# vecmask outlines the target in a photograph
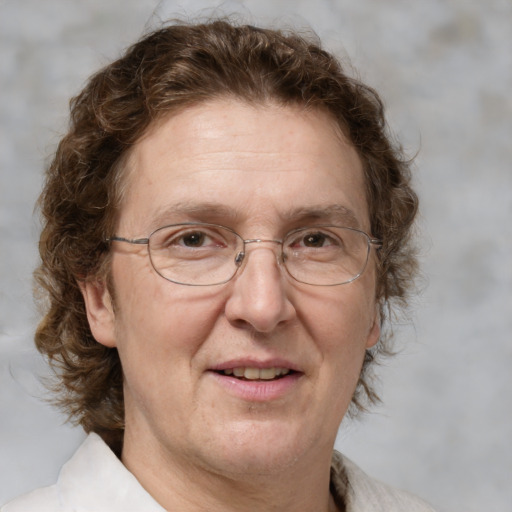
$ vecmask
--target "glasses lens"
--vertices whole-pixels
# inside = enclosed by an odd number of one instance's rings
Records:
[[[330,227],[317,227],[300,229],[289,234],[283,242],[284,260],[288,273],[296,280],[308,284],[328,286],[347,283],[359,277],[364,270],[368,259],[369,249],[369,239],[366,234],[354,228]]]
[[[243,250],[243,241],[237,234],[225,227],[209,224],[182,224],[160,228],[151,235],[149,241],[149,252],[152,264],[157,272],[167,280],[181,284],[194,285],[209,285],[220,284],[231,279],[236,272],[237,268],[234,262],[236,254]]]

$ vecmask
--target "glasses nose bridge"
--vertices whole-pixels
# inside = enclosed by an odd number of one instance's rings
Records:
[[[283,252],[282,250],[283,240],[275,239],[264,239],[257,238],[253,239],[243,239],[243,247],[242,251],[237,254],[235,261],[239,267],[246,259],[246,246],[253,244],[258,244],[263,243],[274,244],[281,247],[281,251],[276,254],[278,264],[282,264],[282,256]]]
[[[283,241],[284,240],[274,239],[261,239],[257,238],[259,239],[247,239],[243,240],[244,244],[245,245],[249,244],[262,243],[273,243],[275,244],[282,245]]]
[[[280,257],[282,253],[283,246],[283,240],[275,239],[261,239],[257,238],[259,239],[247,239],[243,240],[244,244],[244,253],[245,251],[245,246],[252,244],[258,244],[263,243],[274,244],[280,246],[281,246],[281,253],[277,256]]]

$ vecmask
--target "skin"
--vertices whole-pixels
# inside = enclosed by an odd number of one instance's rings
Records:
[[[329,489],[330,459],[338,427],[349,405],[361,368],[365,350],[377,343],[380,334],[375,292],[374,251],[362,277],[347,285],[324,287],[301,284],[290,278],[279,264],[275,243],[251,244],[243,267],[231,281],[219,286],[191,287],[170,283],[156,274],[149,261],[146,247],[114,242],[111,268],[116,308],[102,280],[90,280],[83,288],[90,326],[97,342],[119,350],[125,377],[126,427],[122,461],[157,501],[168,510],[311,511],[336,510]],[[199,104],[157,123],[136,145],[130,157],[126,195],[120,211],[116,235],[131,238],[147,237],[155,228],[171,223],[193,221],[220,223],[234,229],[245,238],[277,239],[296,227],[326,223],[349,224],[369,232],[368,208],[365,197],[362,165],[354,148],[347,142],[326,112],[271,105],[257,107],[226,99]],[[234,392],[211,368],[227,361],[244,360],[265,364],[277,358],[294,366],[298,376],[285,391],[268,399],[252,400]],[[330,205],[341,205],[352,214],[340,216],[329,210]],[[303,219],[304,208],[317,212]]]

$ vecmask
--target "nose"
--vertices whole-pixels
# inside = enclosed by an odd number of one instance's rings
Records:
[[[231,323],[240,327],[249,327],[258,332],[270,333],[278,326],[292,319],[295,314],[295,309],[287,294],[287,280],[280,263],[280,242],[275,240],[247,240],[246,245],[246,252],[243,256],[242,266],[231,283],[231,292],[225,307],[225,315]],[[259,242],[251,246],[251,242]]]

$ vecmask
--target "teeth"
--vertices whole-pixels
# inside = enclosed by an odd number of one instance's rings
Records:
[[[255,380],[260,378],[260,370],[256,368],[246,368],[243,375],[245,379],[251,380]]]
[[[251,367],[237,367],[235,368],[222,370],[225,375],[233,375],[240,378],[242,377],[248,380],[271,380],[277,377],[287,375],[290,371],[290,369],[277,367],[278,368],[262,368],[262,369]]]
[[[260,369],[258,373],[260,375],[256,378],[259,378],[263,380],[268,380],[272,379],[276,377],[276,372],[274,368],[267,368],[263,369]]]

